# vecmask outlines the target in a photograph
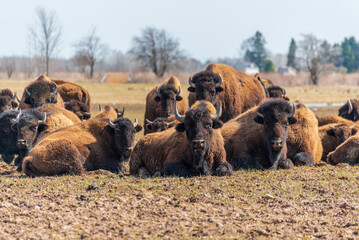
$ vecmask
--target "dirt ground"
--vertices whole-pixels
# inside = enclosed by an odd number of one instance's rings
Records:
[[[238,171],[231,177],[158,178],[150,179],[138,179],[125,174],[118,175],[105,172],[90,173],[90,175],[29,178],[15,171],[15,167],[0,162],[0,239],[192,239],[196,238],[213,239],[359,239],[359,168],[343,164],[336,166],[324,165],[315,167],[296,167],[290,170],[268,171]],[[154,85],[142,84],[116,85],[85,84],[93,96],[93,113],[97,112],[98,104],[109,104],[120,107],[126,106],[126,116],[132,119],[136,116],[142,123],[144,111],[144,101],[146,94]],[[343,102],[350,97],[357,97],[359,89],[343,89],[317,88],[304,90],[295,87],[287,89],[288,96],[303,102],[323,102],[326,91],[334,97],[335,102]],[[317,115],[336,114],[338,107],[316,108]],[[6,82],[19,92],[26,83]],[[0,89],[7,84],[0,82]]]

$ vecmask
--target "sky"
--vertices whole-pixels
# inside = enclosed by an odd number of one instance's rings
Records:
[[[359,39],[359,0],[343,0],[339,1],[327,0],[223,0],[219,1],[205,0],[181,0],[177,1],[163,0],[60,0],[56,1],[40,0],[0,0],[0,55],[26,55],[29,27],[33,25],[35,20],[35,9],[40,6],[55,12],[63,31],[60,51],[57,56],[68,58],[72,56],[74,52],[73,45],[95,28],[100,39],[111,48],[126,53],[131,47],[132,38],[141,34],[142,30],[148,26],[163,29],[179,40],[181,48],[185,50],[188,56],[204,62],[208,59],[227,57],[239,57],[241,53],[240,48],[242,42],[252,36],[257,30],[262,32],[267,42],[266,47],[273,53],[287,54],[291,38],[299,41],[303,34],[311,33],[321,39],[325,39],[331,43],[341,42],[346,37],[353,36]]]

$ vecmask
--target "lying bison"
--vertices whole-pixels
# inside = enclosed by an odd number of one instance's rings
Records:
[[[319,127],[319,132],[322,143],[323,149],[322,161],[326,161],[328,153],[334,151],[338,146],[344,142],[350,137],[354,135],[358,132],[359,128],[359,127],[354,124],[336,123],[338,124],[330,124]]]
[[[123,161],[128,161],[133,149],[135,141],[135,133],[143,128],[137,124],[137,119],[134,124],[128,118],[118,118],[113,122],[109,119],[104,119],[94,118],[59,130],[48,135],[40,140],[24,159],[22,169],[27,176],[51,175],[70,174],[81,174],[87,171],[102,169],[114,172],[121,170]]]
[[[10,89],[3,89],[1,90],[0,91],[0,113],[10,109],[14,109],[18,107],[18,102],[17,104],[16,100],[20,102],[17,96],[16,91],[14,95]]]
[[[188,98],[190,107],[196,100],[205,100],[210,102],[217,108],[220,102],[224,110],[223,111],[221,119],[224,123],[249,109],[257,105],[266,98],[266,94],[265,89],[257,78],[247,75],[229,66],[222,64],[211,64],[207,66],[205,70],[196,74],[189,78],[190,87],[188,89],[190,93]]]
[[[139,175],[142,177],[161,174],[166,176],[173,175],[186,177],[199,174],[208,175],[212,174],[221,176],[224,175],[232,175],[232,167],[226,160],[226,153],[224,149],[223,140],[219,129],[223,124],[219,119],[221,112],[221,107],[220,103],[217,112],[211,103],[204,101],[198,101],[190,109],[186,111],[185,116],[181,116],[177,111],[177,107],[175,104],[175,113],[176,117],[180,123],[176,127],[163,132],[149,134],[140,139],[136,145],[130,161],[130,173],[133,175]]]
[[[124,106],[122,112],[120,112],[117,108],[115,109],[107,105],[102,109],[102,108],[99,104],[99,108],[100,112],[96,114],[93,118],[108,118],[112,120],[116,119],[117,118],[122,117],[123,119],[125,111],[125,107]]]
[[[327,157],[327,162],[331,164],[335,165],[339,163],[348,163],[352,165],[358,164],[359,162],[359,137],[358,135],[354,135],[349,138],[335,149],[334,151],[329,153]]]
[[[273,85],[275,86],[272,86],[267,89],[268,91],[269,97],[272,98],[281,98],[287,101],[291,100],[286,96],[286,90],[283,88],[279,86]]]
[[[173,127],[176,123],[178,121],[174,120],[172,122],[172,119],[166,118],[157,118],[153,121],[149,121],[147,118],[145,127],[147,130],[147,134],[155,132],[159,132],[167,130],[169,128]]]
[[[91,116],[90,111],[90,107],[84,103],[80,101],[72,99],[71,100],[64,103],[66,109],[73,112],[80,120],[85,120],[90,119]]]
[[[356,99],[349,99],[344,105],[339,108],[339,110],[338,115],[344,118],[355,122],[359,120],[359,101]]]
[[[179,80],[176,77],[172,76],[164,82],[159,86],[157,86],[150,91],[147,96],[146,99],[145,120],[144,125],[146,125],[146,119],[153,122],[156,118],[161,117],[169,118],[170,116],[174,114],[174,108],[175,102],[178,106],[178,110],[180,114],[184,114],[187,108],[187,104],[185,99],[184,99]],[[144,134],[147,134],[149,131],[145,127]]]
[[[246,112],[226,123],[222,128],[222,132],[225,142],[225,148],[227,152],[227,159],[232,165],[235,170],[242,169],[267,169],[290,168],[293,162],[296,165],[312,165],[320,162],[322,151],[322,147],[318,132],[318,123],[313,112],[305,106],[301,104],[296,105],[290,104],[286,101],[281,99],[269,99],[260,106],[252,109]]]
[[[2,159],[7,163],[10,164],[13,160],[15,156],[19,154],[19,150],[17,147],[17,133],[12,130],[11,126],[16,122],[16,118],[18,115],[19,111],[15,110],[8,110],[0,114],[0,154],[2,155]]]
[[[342,117],[335,115],[328,115],[330,116],[318,117],[317,115],[318,125],[319,126],[324,126],[330,124],[335,124],[340,123],[345,124],[350,126],[354,124],[355,123],[351,120],[346,119]]]

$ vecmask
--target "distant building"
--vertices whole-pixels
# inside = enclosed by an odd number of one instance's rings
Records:
[[[296,75],[296,73],[297,73],[295,69],[291,67],[279,67],[277,72],[281,74],[288,75]]]
[[[244,62],[240,64],[239,69],[240,71],[244,72],[244,73],[249,75],[253,75],[260,72],[259,68],[255,65],[255,64],[251,63]]]

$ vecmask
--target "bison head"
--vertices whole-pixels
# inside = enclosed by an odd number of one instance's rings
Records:
[[[91,114],[89,112],[89,106],[82,102],[77,100],[72,99],[69,101],[64,103],[66,109],[73,112],[77,116],[78,116],[80,120],[86,120],[90,118],[91,116]]]
[[[341,107],[340,106],[338,115],[346,119],[353,121],[358,121],[359,119],[359,110],[358,105],[359,107],[359,101],[354,99],[348,99],[346,103]]]
[[[9,110],[0,114],[0,155],[1,153],[3,158],[5,161],[4,156],[9,155],[15,154],[19,154],[19,150],[17,147],[17,133],[13,131],[11,126],[16,122],[16,118],[18,115],[19,111],[15,110]]]
[[[269,163],[267,167],[273,169],[277,169],[278,164],[285,164],[287,167],[287,149],[286,142],[288,135],[288,126],[297,122],[297,121],[293,116],[296,110],[295,104],[290,104],[285,101],[281,99],[274,99],[272,100],[268,100],[259,107],[257,111],[257,115],[254,120],[256,122],[263,125],[263,134],[267,144],[269,154],[268,159],[269,159]]]
[[[120,157],[120,162],[127,161],[129,160],[135,144],[135,134],[140,131],[141,131],[142,127],[143,126],[138,125],[138,122],[136,118],[134,123],[132,123],[129,119],[120,117],[113,121],[113,122],[109,119],[108,118],[109,124],[109,125],[114,131],[115,147]]]
[[[193,155],[193,164],[194,168],[200,172],[201,174],[208,175],[210,174],[205,156],[208,150],[212,143],[212,139],[213,129],[217,129],[222,127],[223,123],[219,119],[221,115],[221,103],[216,111],[212,104],[205,101],[197,101],[192,107],[192,108],[186,111],[185,116],[181,116],[178,112],[176,104],[175,107],[175,115],[178,121],[182,122],[176,126],[176,130],[179,132],[185,131],[188,142]]]
[[[352,126],[348,126],[344,124],[340,124],[336,126],[333,126],[329,125],[330,129],[327,132],[328,135],[333,137],[335,140],[335,146],[338,146],[345,141],[350,137],[353,135],[357,134],[357,130],[353,128],[355,125],[354,123]]]
[[[48,128],[48,125],[45,123],[46,119],[46,114],[47,113],[43,114],[38,111],[33,109],[29,109],[22,112],[21,110],[16,118],[16,122],[12,126],[13,131],[16,131],[18,136],[17,141],[17,145],[20,150],[25,152],[31,149],[40,133]]]
[[[192,77],[189,77],[189,81],[190,87],[187,89],[191,92],[194,92],[196,96],[196,100],[205,100],[210,102],[213,106],[217,106],[218,100],[218,94],[224,90],[221,86],[223,82],[223,80],[221,76],[210,71],[206,70],[196,74]]]
[[[287,101],[289,101],[289,99],[290,98],[286,97],[286,90],[283,88],[279,86],[272,86],[267,89],[269,94],[269,97],[274,98],[281,98]]]
[[[17,96],[17,93],[13,94],[10,89],[3,89],[0,93],[0,113],[10,109],[16,109],[14,108],[18,107],[18,103],[15,101],[17,100],[20,102]]]
[[[177,121],[170,121],[169,119],[165,118],[157,118],[153,121],[149,121],[151,120],[146,119],[147,125],[146,123],[146,127],[148,131],[148,133],[159,132],[167,130],[169,128],[173,127]]]
[[[30,85],[25,89],[25,98],[24,103],[31,105],[32,108],[35,108],[40,107],[46,104],[55,103],[57,103],[57,87],[56,83],[52,82],[42,81],[37,81]]]
[[[162,117],[167,117],[173,114],[174,109],[174,105],[176,101],[180,101],[183,99],[180,95],[181,91],[181,87],[179,85],[179,90],[178,90],[172,85],[162,85],[159,90],[157,86],[155,91],[156,93],[155,101],[161,102],[161,107]]]

